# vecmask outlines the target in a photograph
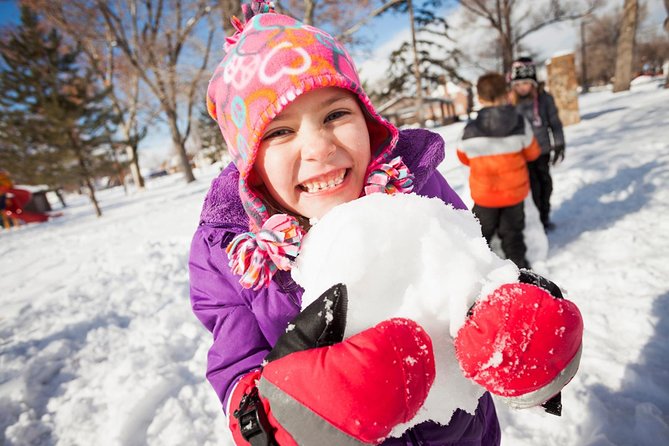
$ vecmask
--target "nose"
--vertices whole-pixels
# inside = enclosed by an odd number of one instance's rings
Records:
[[[329,159],[336,151],[336,145],[334,140],[328,132],[324,130],[314,130],[303,138],[301,151],[303,160],[318,161],[324,161]]]

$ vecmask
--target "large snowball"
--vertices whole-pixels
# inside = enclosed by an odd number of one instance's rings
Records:
[[[347,287],[349,299],[346,338],[391,317],[403,317],[413,319],[425,328],[432,340],[435,354],[437,377],[423,408],[409,424],[397,427],[393,433],[399,435],[408,427],[430,419],[446,425],[457,407],[473,413],[483,389],[463,377],[454,354],[453,337],[464,322],[467,311],[477,298],[488,294],[501,284],[517,281],[518,270],[511,261],[501,259],[490,250],[481,234],[480,226],[471,212],[456,209],[437,198],[431,199],[412,194],[395,195],[373,194],[336,207],[314,225],[305,238],[293,272],[294,279],[305,289],[302,306],[306,307],[332,285],[343,282]]]

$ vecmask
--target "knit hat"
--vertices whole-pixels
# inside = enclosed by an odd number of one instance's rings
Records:
[[[510,79],[511,83],[523,81],[529,81],[537,83],[536,68],[534,63],[531,58],[527,57],[522,57],[515,60],[512,64],[511,68]]]
[[[235,17],[231,21],[237,32],[226,39],[224,56],[210,81],[207,93],[207,105],[209,113],[217,122],[239,173],[239,194],[245,210],[249,217],[250,232],[240,235],[231,242],[227,249],[233,272],[243,275],[240,282],[245,288],[267,286],[276,269],[289,270],[296,255],[304,232],[295,218],[284,213],[271,216],[265,201],[249,180],[264,131],[270,122],[300,95],[319,88],[338,87],[352,92],[357,96],[366,119],[370,136],[371,162],[368,168],[365,193],[382,191],[391,193],[411,191],[412,177],[400,159],[390,159],[390,154],[398,139],[398,130],[377,113],[362,87],[353,61],[343,46],[327,33],[288,16],[275,13],[271,2],[254,0],[250,5],[243,5],[244,23]]]

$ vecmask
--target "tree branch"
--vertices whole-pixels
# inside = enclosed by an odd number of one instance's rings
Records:
[[[407,0],[392,0],[387,3],[381,6],[362,19],[352,26],[345,30],[336,37],[337,40],[343,40],[351,36],[361,29],[361,28],[373,18],[380,15],[388,10],[398,4],[403,3]]]
[[[571,14],[556,15],[549,19],[543,22],[536,23],[529,28],[513,37],[517,43],[518,42],[529,35],[547,26],[558,22],[574,20],[579,19],[589,14],[593,11],[594,7],[595,6],[591,6],[588,10],[579,13]]]

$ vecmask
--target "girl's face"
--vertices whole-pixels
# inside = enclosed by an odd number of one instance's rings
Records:
[[[527,96],[532,90],[534,86],[533,82],[529,81],[518,81],[513,84],[513,88],[518,95],[521,96]]]
[[[305,93],[290,104],[270,123],[263,134],[254,168],[255,172],[275,201],[288,211],[309,218],[319,218],[336,205],[356,199],[360,196],[365,179],[365,174],[371,157],[370,138],[363,112],[354,94],[341,88],[329,87]]]

